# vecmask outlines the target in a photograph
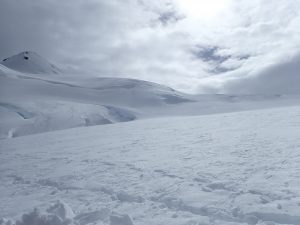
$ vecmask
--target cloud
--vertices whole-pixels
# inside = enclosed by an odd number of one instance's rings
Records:
[[[212,75],[217,74],[221,74],[229,71],[233,71],[239,68],[243,65],[241,61],[246,60],[251,56],[247,55],[235,55],[237,56],[227,54],[221,49],[215,46],[195,46],[195,47],[192,51],[195,57],[205,62],[209,65],[209,67],[207,71]]]
[[[300,85],[300,54],[299,54],[279,64],[269,66],[261,71],[254,74],[245,78],[238,78],[226,83],[223,88],[225,93],[230,93],[253,94],[300,94],[299,83]]]
[[[212,39],[214,43],[222,47],[221,51],[226,55],[232,55],[236,56],[238,60],[226,61],[220,65],[228,64],[234,66],[235,71],[226,71],[216,76],[212,76],[200,80],[199,92],[222,93],[290,93],[296,93],[298,89],[288,90],[289,84],[294,85],[298,78],[295,62],[298,58],[300,51],[300,35],[297,31],[297,26],[300,26],[300,16],[297,10],[300,6],[300,2],[292,1],[283,1],[269,2],[257,0],[249,2],[245,0],[238,3],[234,2],[235,7],[231,8],[230,18],[224,19],[226,23],[220,35],[207,35]]]
[[[155,0],[151,1],[141,0],[76,0],[70,1],[48,0],[2,0],[0,10],[0,57],[4,58],[27,49],[35,51],[57,64],[65,66],[71,71],[76,71],[83,76],[93,75],[102,76],[130,77],[152,81],[168,85],[183,91],[191,92],[195,90],[202,92],[223,92],[258,91],[258,88],[240,88],[242,84],[246,86],[250,80],[273,79],[273,69],[284,64],[284,68],[290,73],[288,66],[292,66],[295,59],[292,55],[297,55],[300,51],[300,34],[298,30],[300,23],[300,15],[298,11],[300,7],[300,2],[292,0],[265,1],[261,0],[228,0],[229,5],[212,18],[196,18],[185,14],[180,8],[177,0]],[[266,75],[269,70],[271,75]],[[256,82],[252,81],[254,87]]]

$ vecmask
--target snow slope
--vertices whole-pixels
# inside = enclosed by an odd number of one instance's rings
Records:
[[[10,57],[3,60],[1,64],[11,69],[21,72],[25,73],[38,74],[59,74],[60,70],[55,66],[42,57],[36,53],[31,51],[26,51]]]
[[[69,128],[84,126],[100,125],[110,123],[123,122],[147,118],[205,114],[245,110],[269,107],[275,107],[287,105],[299,105],[299,96],[242,96],[208,95],[193,96],[184,94],[165,86],[149,82],[131,79],[111,78],[86,78],[63,75],[61,76],[49,76],[21,73],[0,65],[0,139]]]
[[[0,218],[3,217],[1,225],[19,220],[18,225],[49,224],[54,225],[71,224],[150,225],[227,225],[254,224],[265,225],[288,224],[300,225],[300,107],[286,107],[282,108],[189,117],[178,117],[142,120],[131,122],[72,129],[10,139],[0,140]]]
[[[185,94],[168,87],[154,83],[140,80],[116,78],[97,78],[89,77],[85,74],[78,76],[62,74],[50,63],[34,52],[24,52],[6,59],[0,66],[0,139],[16,137],[26,135],[70,128],[131,121],[139,119],[176,116],[209,114],[214,113],[227,112],[293,105],[300,105],[300,96],[238,96],[216,95],[202,95],[194,96]]]
[[[81,126],[87,126],[135,120],[140,116],[148,114],[146,108],[155,108],[170,104],[178,104],[192,101],[183,94],[167,87],[149,82],[130,79],[104,78],[83,78],[65,75],[61,76],[47,76],[47,74],[29,74],[10,69],[0,64],[0,138],[13,137]],[[23,53],[4,61],[23,65],[21,56]],[[21,63],[15,63],[19,60]]]

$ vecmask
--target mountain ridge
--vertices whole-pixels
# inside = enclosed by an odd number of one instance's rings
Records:
[[[9,57],[2,60],[1,64],[5,66],[10,69],[20,72],[32,74],[60,74],[61,72],[59,68],[35,52],[31,51],[25,51]]]

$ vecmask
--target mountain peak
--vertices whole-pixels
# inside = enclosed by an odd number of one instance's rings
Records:
[[[38,54],[32,51],[25,51],[15,55],[14,55],[10,57],[3,60],[1,64],[9,68],[20,72],[36,74],[58,74],[61,72],[60,71],[57,67],[52,64],[47,60]]]

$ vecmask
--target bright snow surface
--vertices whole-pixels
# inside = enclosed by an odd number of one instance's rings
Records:
[[[68,224],[77,224],[146,225],[153,224],[157,225],[256,224],[300,224],[300,107],[287,107],[283,108],[200,116],[152,119],[98,126],[72,129],[3,140],[0,143],[0,216],[3,224],[18,220],[18,225],[47,224],[57,225]]]
[[[132,79],[110,78],[91,78],[83,76],[79,77],[68,75],[30,74],[17,72],[0,64],[0,139],[8,138],[56,130],[129,121],[147,118],[193,115],[207,114],[225,112],[292,105],[299,105],[299,96],[243,96],[209,95],[192,96],[174,90],[168,87],[150,82]]]
[[[300,225],[300,115],[299,96],[265,95],[246,96],[222,95],[188,95],[159,84],[139,80],[115,78],[97,78],[60,74],[53,65],[33,52],[24,52],[5,60],[0,66],[0,202],[0,225],[93,225],[196,225],[259,224],[263,225],[286,224]]]

